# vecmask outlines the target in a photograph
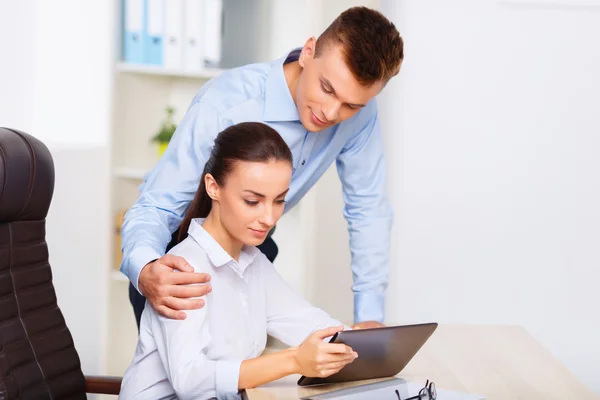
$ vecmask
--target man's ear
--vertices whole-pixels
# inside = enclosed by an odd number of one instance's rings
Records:
[[[300,66],[304,69],[306,62],[314,58],[316,47],[316,38],[313,36],[307,40],[301,51],[301,53],[298,61]]]
[[[204,180],[206,191],[208,195],[212,200],[217,200],[218,202],[219,194],[219,186],[215,179],[214,178],[210,173],[208,173],[204,176]]]

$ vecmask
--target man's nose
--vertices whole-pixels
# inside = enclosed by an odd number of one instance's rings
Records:
[[[338,114],[341,104],[339,101],[333,101],[331,102],[326,104],[323,110],[323,112],[328,121],[325,122],[333,122],[338,119],[337,118]]]

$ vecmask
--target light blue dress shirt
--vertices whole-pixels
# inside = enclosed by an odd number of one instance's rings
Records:
[[[199,180],[218,133],[227,127],[242,122],[264,122],[279,132],[293,153],[293,172],[290,190],[286,199],[286,212],[293,208],[335,161],[343,187],[344,215],[348,224],[352,261],[355,322],[373,320],[382,322],[384,317],[384,296],[388,281],[390,235],[392,220],[392,211],[385,193],[385,163],[376,100],[374,99],[350,119],[317,133],[308,132],[300,122],[298,111],[285,80],[283,65],[288,56],[269,63],[253,64],[229,70],[205,84],[194,98],[163,156],[140,186],[141,196],[127,213],[121,230],[123,257],[121,270],[137,288],[140,271],[148,263],[163,256],[172,234],[178,227],[198,188]]]

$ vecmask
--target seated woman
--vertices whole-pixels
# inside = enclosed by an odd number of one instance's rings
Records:
[[[323,340],[344,329],[343,325],[321,310],[310,305],[284,282],[267,258],[255,246],[261,244],[282,215],[292,173],[292,155],[286,144],[276,131],[262,123],[240,123],[224,130],[217,136],[210,159],[206,163],[197,193],[181,225],[179,244],[168,253],[184,257],[196,271],[210,274],[213,291],[206,296],[204,308],[187,312],[186,320],[173,320],[160,316],[149,304],[145,307],[141,321],[140,334],[134,359],[124,375],[120,399],[238,399],[240,390],[257,386],[291,374],[325,377],[337,372],[358,356],[347,345],[327,343]],[[262,356],[268,333],[292,347],[277,353]]]

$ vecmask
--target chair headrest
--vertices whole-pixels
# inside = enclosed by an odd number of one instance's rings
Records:
[[[39,140],[23,132],[13,129],[0,127],[0,223],[31,220],[43,220],[47,215],[54,189],[54,165],[52,157],[47,147]]]

